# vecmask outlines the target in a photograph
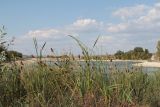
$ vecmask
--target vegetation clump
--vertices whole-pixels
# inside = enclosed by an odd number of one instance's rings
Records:
[[[12,67],[3,67],[0,72],[0,105],[5,107],[14,106],[43,107],[82,107],[80,106],[89,107],[116,107],[114,106],[122,107],[126,106],[127,107],[137,107],[147,105],[153,107],[158,107],[160,99],[160,72],[155,72],[151,74],[146,73],[138,69],[133,69],[129,71],[124,70],[120,72],[114,68],[110,69],[110,68],[106,69],[105,65],[101,64],[95,64],[95,62],[87,62],[88,60],[82,64],[70,58],[66,58],[60,60],[62,61],[57,61],[51,65],[47,65],[46,62],[41,61],[37,60],[38,62],[33,65],[23,65],[23,61],[20,66],[13,62]]]
[[[51,57],[51,63],[46,62],[42,60],[42,52],[46,43],[42,47],[38,53],[37,42],[35,38],[34,41],[37,54],[37,61],[33,64],[29,65],[25,65],[22,60],[20,64],[18,64],[15,62],[11,63],[11,66],[2,66],[0,70],[0,106],[3,107],[137,107],[144,106],[159,107],[160,105],[160,72],[154,72],[150,74],[142,71],[142,69],[134,68],[126,70],[126,68],[120,72],[116,67],[108,68],[104,62],[100,61],[92,61],[90,56],[92,56],[88,50],[79,40],[72,36],[71,37],[76,41],[82,50],[82,53],[84,58],[83,62],[75,60],[74,55],[67,55],[67,57],[63,57],[59,60],[57,57],[57,61],[53,61]]]
[[[3,61],[10,61],[18,58],[22,58],[22,53],[15,51],[10,51],[9,52],[8,47],[13,44],[14,39],[10,40],[12,41],[7,41],[6,42],[5,37],[7,33],[6,34],[5,29],[6,28],[2,27],[2,31],[0,28],[0,59]]]
[[[156,56],[159,61],[160,59],[160,41],[158,41],[157,45],[156,49],[157,48]]]
[[[124,59],[127,60],[125,59],[130,60],[147,60],[151,58],[152,54],[150,53],[149,53],[148,49],[144,49],[141,47],[135,47],[134,49],[127,52],[120,51],[120,50],[115,53],[115,54],[116,59]]]

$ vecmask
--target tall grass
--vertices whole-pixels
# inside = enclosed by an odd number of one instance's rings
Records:
[[[149,74],[144,72],[139,69],[133,70],[129,72],[125,70],[120,72],[114,68],[110,71],[106,70],[106,65],[100,61],[95,62],[91,61],[91,55],[86,47],[79,40],[72,36],[71,37],[76,41],[82,50],[82,53],[84,57],[85,62],[80,62],[76,60],[72,56],[55,61],[49,65],[47,62],[41,60],[42,56],[42,51],[46,43],[42,47],[39,55],[37,45],[35,46],[37,49],[37,56],[40,56],[36,63],[31,65],[24,65],[22,61],[20,65],[15,62],[10,66],[5,66],[1,67],[0,76],[0,106],[5,107],[135,107],[144,106],[159,107],[160,105],[160,72],[156,72]],[[37,42],[35,39],[35,45]],[[95,42],[94,46],[97,44]]]

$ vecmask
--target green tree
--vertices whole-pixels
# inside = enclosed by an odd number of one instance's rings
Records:
[[[124,52],[119,50],[119,52],[118,50],[115,54],[116,59],[123,59],[124,53]]]
[[[16,58],[17,59],[22,58],[22,53],[15,51],[7,51],[6,54],[7,60],[10,61],[15,59]]]
[[[141,47],[135,47],[134,49],[127,52],[119,51],[118,50],[115,54],[115,57],[118,59],[122,59],[137,60],[143,60],[150,59],[152,54],[148,52],[150,51],[148,49],[144,49]]]
[[[156,56],[157,56],[159,60],[160,56],[160,41],[158,41],[157,45],[156,49],[157,48]]]
[[[148,48],[147,50],[146,48],[144,52],[146,53],[144,54],[146,54],[150,53],[149,52]]]
[[[141,47],[135,47],[134,50],[134,52],[144,52],[143,48]]]
[[[22,53],[21,53],[14,51],[8,51],[8,47],[13,44],[11,43],[14,41],[14,37],[11,41],[7,41],[5,37],[7,33],[5,31],[4,25],[0,30],[0,61],[3,62],[5,60],[9,61],[14,58],[18,58],[16,57],[21,58],[22,58]]]

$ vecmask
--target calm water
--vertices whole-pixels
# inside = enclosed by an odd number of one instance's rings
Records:
[[[147,72],[160,71],[160,68],[156,67],[136,67],[132,65],[138,62],[126,61],[128,62],[112,62],[116,65],[119,65],[119,67],[124,68],[125,63],[129,68],[129,69],[133,68],[137,68],[142,70],[143,71]],[[124,65],[123,66],[123,64],[124,64]]]
[[[103,67],[101,68],[105,69],[105,71],[115,70],[118,71],[140,71],[149,72],[160,71],[160,68],[152,67],[137,67],[132,65],[137,63],[139,62],[129,61],[115,61],[111,62],[107,61],[94,61],[90,63],[92,64],[90,65],[95,65],[92,67],[97,67],[98,70],[98,67]],[[82,65],[80,66],[85,67],[85,62],[83,61],[77,61],[72,63],[78,63],[78,65]],[[54,65],[52,64],[56,62],[48,62],[49,65]],[[64,62],[59,62],[62,63],[66,63]]]
[[[136,70],[140,71],[149,72],[160,71],[160,68],[154,67],[137,67],[132,65],[137,63],[139,62],[127,61],[115,61],[111,62],[105,61],[97,61],[95,62],[91,62],[92,64],[93,66],[93,64],[98,66],[99,67],[100,66],[104,68],[105,68],[106,71],[113,70],[113,69],[119,71],[125,71],[123,70],[130,71],[136,71]],[[83,65],[85,63],[82,61],[79,63]]]

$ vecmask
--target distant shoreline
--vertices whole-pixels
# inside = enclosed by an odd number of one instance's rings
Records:
[[[115,62],[124,61],[128,62],[127,61],[137,62],[134,64],[133,65],[133,66],[148,67],[159,67],[160,69],[160,62],[155,62],[157,61],[150,62],[146,60],[112,60],[112,62]],[[35,62],[38,60],[35,58],[29,58],[31,59],[22,60],[23,63],[26,64],[30,64]],[[42,58],[42,61],[56,61],[56,59],[48,58]],[[93,59],[90,61],[100,61],[107,62],[111,62],[110,60],[93,60]],[[76,59],[76,61],[86,61],[81,59],[80,60]],[[22,62],[19,60],[20,61],[16,61],[17,64],[18,62],[18,64]]]
[[[25,64],[28,64],[33,63],[37,61],[37,58],[28,58],[30,59],[18,60],[17,59],[16,63],[20,63],[21,61]],[[130,61],[140,63],[146,62],[146,60],[112,60],[113,63],[114,62],[127,61],[125,62]],[[42,61],[58,61],[54,58],[42,58]],[[91,61],[99,61],[108,62],[112,62],[110,60],[97,60],[91,59]],[[81,62],[86,61],[82,59],[78,60],[80,59],[75,59],[75,61],[83,61]]]

